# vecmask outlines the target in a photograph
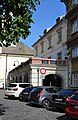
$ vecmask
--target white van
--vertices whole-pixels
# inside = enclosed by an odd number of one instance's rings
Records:
[[[8,98],[13,97],[11,98],[19,97],[19,95],[22,91],[23,89],[29,86],[33,86],[29,83],[11,83],[7,88],[6,86],[5,92],[5,96],[8,96]]]

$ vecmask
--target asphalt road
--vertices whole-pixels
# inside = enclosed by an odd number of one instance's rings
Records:
[[[45,109],[38,106],[31,106],[26,102],[20,102],[19,100],[15,100],[7,99],[8,98],[4,96],[4,90],[0,90],[0,120],[67,120],[67,119],[64,112],[60,112],[51,108],[48,110]]]

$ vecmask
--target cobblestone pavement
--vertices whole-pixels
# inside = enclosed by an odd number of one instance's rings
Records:
[[[48,110],[45,109],[37,106],[31,106],[26,102],[20,102],[19,100],[15,100],[7,99],[4,95],[4,90],[0,90],[0,120],[67,120],[66,115],[65,117],[65,113],[56,111],[57,110],[53,110],[53,108],[51,108]]]

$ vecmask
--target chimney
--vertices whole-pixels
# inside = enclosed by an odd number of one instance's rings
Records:
[[[47,33],[47,29],[46,28],[43,32],[43,34],[46,34]]]
[[[57,23],[60,21],[60,17],[59,16],[56,20],[56,24]]]

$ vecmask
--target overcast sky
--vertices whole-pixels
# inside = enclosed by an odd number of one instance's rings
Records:
[[[33,24],[32,25],[31,30],[30,28],[31,34],[31,35],[27,37],[27,39],[25,40],[21,39],[22,42],[31,48],[34,43],[39,39],[39,35],[43,35],[44,28],[45,29],[52,27],[54,24],[55,26],[56,20],[59,16],[62,16],[66,14],[66,8],[64,4],[65,3],[60,2],[60,0],[40,0],[41,2],[41,4],[36,7],[36,10],[33,15],[33,19],[35,23]]]

